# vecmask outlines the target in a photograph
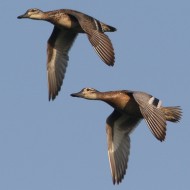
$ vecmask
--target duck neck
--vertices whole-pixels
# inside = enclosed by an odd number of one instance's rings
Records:
[[[45,20],[54,24],[58,19],[59,21],[59,19],[61,15],[59,11],[46,11],[48,12],[44,12],[43,19],[44,20]]]
[[[123,101],[121,101],[121,96],[119,92],[115,92],[109,91],[111,92],[105,92],[98,94],[98,100],[104,101],[105,102],[114,108],[119,109],[123,109],[121,108],[125,106],[121,104],[123,104]]]

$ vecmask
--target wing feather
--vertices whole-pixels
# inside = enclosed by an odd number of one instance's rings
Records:
[[[106,34],[103,33],[96,30],[92,30],[94,31],[90,31],[90,33],[87,33],[88,38],[95,50],[98,55],[99,55],[103,62],[104,62],[108,65],[113,66],[115,61],[114,49],[113,48],[111,41]]]
[[[48,41],[47,46],[47,68],[48,82],[49,96],[49,100],[54,100],[61,88],[65,74],[68,63],[69,58],[68,53],[77,35],[78,34],[68,30],[62,30],[56,27],[54,27],[53,31]]]
[[[107,118],[106,125],[107,138],[108,150],[108,155],[110,166],[112,177],[113,183],[120,183],[124,177],[127,167],[128,159],[130,151],[130,138],[129,136],[133,129],[137,126],[140,121],[140,119],[124,114],[122,114],[114,110],[112,114]]]
[[[102,27],[102,23],[96,19],[92,17],[82,13],[75,11],[70,11],[66,13],[74,17],[77,19],[81,27],[87,35],[90,42],[94,48],[96,52],[102,60],[105,63],[110,66],[113,66],[115,61],[114,49],[113,48],[111,41],[108,37],[108,36],[104,34],[104,31]]]
[[[144,93],[136,92],[137,93],[133,93],[133,95],[136,101],[139,105],[140,110],[149,128],[152,133],[158,140],[162,141],[165,139],[166,133],[166,119],[164,114],[161,109],[158,108],[152,104],[149,104],[148,99],[149,101],[150,95]]]

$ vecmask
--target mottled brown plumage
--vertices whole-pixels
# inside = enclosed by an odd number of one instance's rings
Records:
[[[113,183],[119,184],[122,180],[126,172],[130,150],[130,134],[135,128],[142,119],[146,119],[145,120],[149,128],[152,133],[158,140],[163,141],[166,135],[166,121],[177,122],[181,119],[182,112],[180,106],[172,107],[163,107],[161,101],[151,95],[144,92],[132,91],[124,90],[118,91],[100,92],[92,88],[85,88],[77,93],[71,94],[71,96],[83,98],[91,100],[100,100],[105,102],[112,106],[114,110],[111,114],[106,121],[106,127],[108,150],[108,155],[112,177]]]
[[[68,53],[78,33],[86,33],[87,37],[97,53],[99,55],[103,62],[110,66],[114,66],[115,59],[114,50],[111,42],[107,35],[104,34],[104,32],[113,32],[117,30],[114,27],[107,25],[92,17],[80,12],[72,10],[67,9],[63,9],[45,12],[38,9],[29,9],[26,13],[18,17],[19,19],[24,18],[39,20],[44,20],[49,22],[53,24],[54,28],[52,33],[48,41],[47,48],[47,68],[48,80],[49,96],[49,100],[54,100],[58,94],[61,88],[65,74],[69,58]]]

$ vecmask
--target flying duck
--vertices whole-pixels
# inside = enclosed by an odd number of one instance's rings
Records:
[[[61,88],[65,74],[69,58],[68,53],[78,33],[86,33],[87,36],[91,44],[104,63],[110,66],[114,66],[115,59],[114,50],[111,42],[107,35],[103,32],[113,32],[117,29],[108,25],[92,17],[80,12],[74,10],[64,9],[57,10],[44,12],[35,8],[27,10],[24,14],[17,17],[18,19],[27,18],[37,20],[42,20],[47,21],[53,24],[54,28],[52,33],[47,43],[47,68],[48,82],[49,96],[49,100],[54,100],[58,94]]]
[[[116,91],[100,92],[95,89],[91,88],[83,88],[80,92],[71,94],[71,96],[76,97],[92,100],[99,100],[105,102],[114,108],[114,111],[109,116],[106,121],[106,127],[108,150],[108,155],[110,166],[112,176],[113,184],[117,183],[118,185],[122,180],[126,172],[130,150],[130,134],[136,127],[142,119],[144,119],[153,135],[160,141],[164,141],[166,134],[166,121],[174,122],[178,122],[181,118],[182,114],[182,110],[179,106],[171,107],[163,107],[161,101],[153,96],[144,92],[132,91],[126,90]]]

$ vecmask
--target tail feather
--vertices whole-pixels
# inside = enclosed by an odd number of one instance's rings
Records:
[[[167,121],[175,122],[179,122],[180,118],[181,120],[182,114],[182,108],[181,110],[180,106],[176,106],[174,107],[161,107],[161,109],[164,113]]]
[[[103,23],[101,23],[102,28],[103,32],[113,32],[117,30],[115,27],[110,26]]]

